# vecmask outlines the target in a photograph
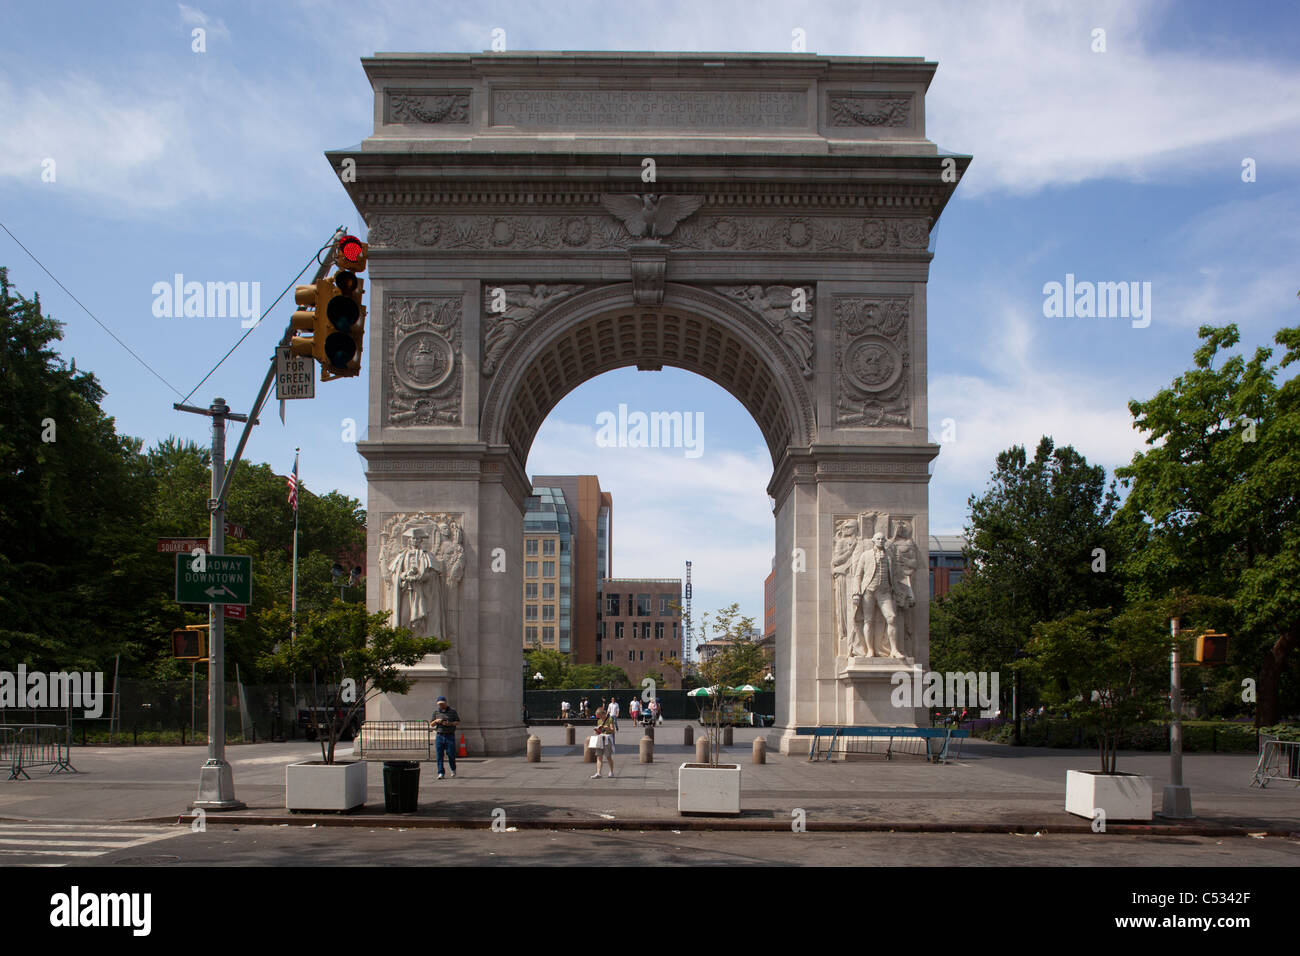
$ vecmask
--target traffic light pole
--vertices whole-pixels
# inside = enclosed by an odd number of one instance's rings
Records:
[[[212,447],[209,550],[209,556],[223,555],[226,499],[234,472],[242,456],[254,425],[276,375],[275,353],[249,416],[234,413],[220,396],[206,409],[176,403],[173,407],[177,410],[210,416],[212,420]],[[194,807],[206,810],[241,810],[245,805],[235,798],[232,768],[225,758],[224,661],[224,605],[210,605],[208,737],[208,758],[201,769],[198,798],[194,802]],[[225,455],[225,424],[227,419],[244,422],[245,426],[227,470]],[[317,281],[327,273],[331,263],[328,257],[315,274]],[[280,341],[279,346],[286,345],[294,332],[290,324]],[[331,240],[331,246],[345,233],[339,226]]]
[[[201,770],[198,796],[192,806],[206,810],[234,810],[243,808],[244,804],[235,798],[232,769],[225,759],[224,654],[224,604],[211,604],[210,608],[209,647],[208,758]],[[210,416],[212,420],[211,484],[209,556],[224,555],[225,502],[219,493],[225,479],[225,430],[227,418],[248,423],[250,416],[234,413],[221,397],[216,397],[208,410],[177,404],[177,410]]]

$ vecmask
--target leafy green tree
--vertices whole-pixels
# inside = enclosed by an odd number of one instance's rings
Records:
[[[1031,460],[1021,445],[998,454],[988,491],[969,499],[970,516],[967,530],[971,568],[946,599],[932,603],[932,663],[941,662],[945,669],[1014,671],[1018,689],[1021,671],[1012,665],[1024,655],[1034,625],[1081,609],[1122,605],[1124,581],[1118,572],[1133,546],[1133,528],[1114,520],[1120,505],[1113,480],[1108,487],[1104,467],[1091,465],[1071,446],[1057,447],[1051,438],[1043,436]],[[1016,740],[1019,736],[1024,697],[1017,691]]]
[[[711,642],[720,642],[723,646],[712,648],[709,656],[696,662],[694,671],[709,692],[710,709],[706,716],[706,726],[710,741],[710,764],[718,766],[722,740],[722,722],[727,705],[747,696],[735,689],[741,685],[759,683],[768,669],[768,662],[760,646],[747,636],[755,633],[754,618],[740,616],[738,604],[733,604],[710,615],[706,612],[701,618],[700,632]]]
[[[567,656],[557,651],[543,648],[531,651],[526,655],[528,663],[528,686],[540,689],[559,689],[565,687],[564,682],[570,666]],[[543,680],[537,684],[533,679],[533,674],[542,673]]]
[[[1274,340],[1286,349],[1280,365],[1270,363],[1274,350],[1260,346],[1250,358],[1225,353],[1241,340],[1236,325],[1201,328],[1193,367],[1147,401],[1130,401],[1129,407],[1150,448],[1117,473],[1132,488],[1124,507],[1150,526],[1150,539],[1131,561],[1130,588],[1136,596],[1161,595],[1177,585],[1233,601],[1238,624],[1231,632],[1229,662],[1257,679],[1256,726],[1273,724],[1300,700],[1293,652],[1300,639],[1300,426],[1300,380],[1293,376],[1279,388],[1276,374],[1300,359],[1300,327],[1283,328]]]
[[[148,542],[140,511],[146,483],[135,440],[117,434],[113,420],[99,408],[106,392],[92,374],[65,364],[51,345],[62,339],[61,324],[42,314],[39,297],[28,300],[12,293],[6,270],[0,267],[0,543],[0,653],[5,660],[43,670],[100,669],[120,652],[130,658],[142,653],[139,631],[134,626],[137,581],[147,562]]]
[[[631,682],[625,670],[614,665],[606,664],[599,665],[589,664],[573,665],[565,674],[562,684],[563,689],[585,689],[590,688],[613,689],[626,689],[632,687]]]
[[[1115,774],[1118,743],[1126,728],[1168,713],[1169,657],[1171,640],[1164,608],[1150,602],[1116,614],[1109,608],[1076,611],[1062,618],[1036,623],[1028,648],[1031,657],[1019,666],[1038,674],[1044,699],[1052,708],[1069,711],[1070,716],[1098,734],[1102,773]]]
[[[327,713],[312,710],[324,762],[332,765],[339,733],[367,701],[383,693],[405,694],[413,682],[400,668],[415,665],[427,654],[440,653],[450,648],[450,642],[431,638],[415,638],[407,628],[391,628],[387,611],[369,615],[363,605],[335,600],[328,608],[310,609],[300,617],[297,638],[281,643],[264,653],[259,663],[264,672],[284,677],[293,674],[313,674]],[[267,613],[279,618],[278,632],[287,632],[287,612],[281,605]],[[334,713],[342,713],[341,719],[335,720]]]

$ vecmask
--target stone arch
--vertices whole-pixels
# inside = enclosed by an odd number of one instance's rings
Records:
[[[490,445],[509,445],[523,466],[535,434],[553,407],[574,388],[606,371],[631,366],[654,369],[667,365],[698,373],[727,390],[750,412],[765,437],[775,469],[788,446],[806,448],[815,433],[815,409],[809,383],[773,331],[763,320],[713,290],[667,282],[661,306],[635,305],[632,283],[618,283],[579,293],[540,315],[506,355],[494,373],[482,399],[481,438]]]

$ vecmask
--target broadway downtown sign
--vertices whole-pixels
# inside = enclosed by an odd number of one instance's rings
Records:
[[[231,555],[203,555],[196,557],[189,554],[176,554],[176,602],[183,603],[251,605],[251,556]]]

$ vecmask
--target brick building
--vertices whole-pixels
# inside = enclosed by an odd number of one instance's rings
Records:
[[[635,688],[649,671],[655,671],[665,678],[665,688],[681,688],[681,674],[671,665],[678,660],[682,643],[681,620],[682,580],[676,579],[605,579],[604,584],[602,663],[623,667]]]

